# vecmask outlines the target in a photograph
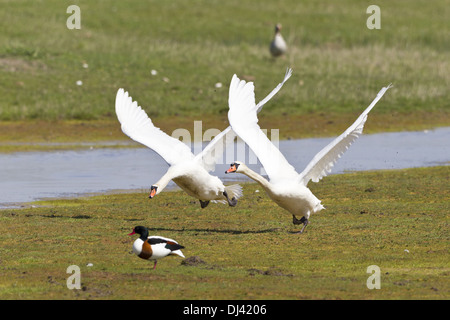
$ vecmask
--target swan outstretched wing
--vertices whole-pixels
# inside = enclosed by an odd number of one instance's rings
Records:
[[[259,108],[255,105],[254,86],[252,82],[245,82],[234,75],[231,82],[229,92],[229,108],[228,117],[231,127],[240,138],[248,145],[258,158],[263,166],[272,183],[284,179],[291,179],[299,175],[287,161],[279,150],[267,137],[261,130],[258,124],[257,112]]]
[[[203,164],[204,168],[208,171],[213,171],[217,162],[223,157],[223,152],[227,147],[227,146],[233,142],[236,136],[235,132],[232,130],[231,126],[229,126],[215,137],[203,150],[203,151],[194,157]],[[281,88],[287,80],[291,77],[292,73],[292,68],[287,68],[285,76],[282,82],[277,85],[268,95],[255,106],[257,108],[257,112],[260,112],[265,103],[267,103]],[[231,84],[233,84],[233,81],[238,81],[239,79],[233,77]]]
[[[168,135],[155,126],[142,108],[138,105],[136,101],[132,101],[132,98],[122,88],[118,90],[116,97],[115,108],[118,119],[121,124],[121,128],[124,133],[132,139],[148,147],[160,155],[169,165],[173,165],[179,162],[188,160],[194,157],[189,147],[180,141]]]
[[[264,104],[268,102],[282,87],[286,81],[290,78],[292,74],[292,70],[291,68],[287,68],[283,81],[277,85],[277,87],[272,90],[267,96],[256,105],[257,110],[258,114],[261,110]]]
[[[329,173],[336,162],[357,138],[362,134],[365,121],[367,120],[368,114],[385,93],[392,86],[390,85],[381,89],[374,100],[350,127],[346,131],[331,142],[318,153],[313,158],[299,177],[299,182],[306,186],[309,181],[317,182]]]
[[[202,151],[202,152],[196,155],[195,158],[208,172],[214,171],[216,163],[223,158],[223,153],[227,146],[233,142],[236,136],[235,132],[232,130],[231,125],[214,137],[206,147]]]

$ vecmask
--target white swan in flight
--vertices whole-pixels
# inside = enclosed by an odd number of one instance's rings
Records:
[[[252,82],[247,83],[234,77],[230,86],[228,119],[233,131],[248,145],[258,158],[263,166],[269,178],[270,182],[260,175],[247,167],[243,162],[235,161],[225,173],[238,172],[244,174],[257,182],[263,187],[270,198],[281,207],[293,214],[293,221],[295,225],[304,223],[300,233],[302,233],[308,224],[310,215],[318,212],[324,208],[319,199],[306,187],[309,181],[317,182],[329,173],[336,162],[349,147],[362,133],[364,124],[370,111],[392,85],[382,88],[369,106],[348,129],[316,154],[300,175],[287,161],[281,152],[271,142],[261,130],[258,124],[257,111],[254,100],[254,86]],[[296,215],[302,215],[302,219],[297,219]]]
[[[222,157],[225,145],[234,140],[235,134],[230,126],[217,135],[199,154],[194,155],[186,144],[168,135],[155,126],[142,108],[121,88],[117,91],[115,106],[116,113],[123,132],[132,139],[150,148],[162,157],[170,166],[168,170],[159,181],[152,185],[149,198],[153,197],[161,192],[168,184],[172,180],[189,195],[200,200],[201,207],[205,208],[210,201],[227,203],[231,206],[236,206],[238,198],[242,196],[242,188],[238,185],[225,186],[219,178],[208,173],[214,170],[216,162]],[[292,70],[288,69],[282,82],[258,104],[258,110],[278,92],[291,75]]]

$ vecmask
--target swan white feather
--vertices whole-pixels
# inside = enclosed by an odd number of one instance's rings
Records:
[[[383,87],[372,102],[350,127],[315,155],[314,157],[299,176],[299,182],[306,186],[310,180],[317,182],[329,173],[331,172],[332,168],[337,161],[357,138],[362,134],[364,125],[367,119],[368,114],[388,89],[392,87],[391,83],[388,87]]]
[[[133,102],[128,93],[122,88],[118,90],[116,97],[115,108],[118,119],[121,124],[121,128],[124,133],[132,139],[148,147],[160,155],[170,166],[193,158],[194,156],[189,147],[180,141],[168,135],[158,128],[154,126],[151,120],[142,108],[138,105],[136,101]]]
[[[235,132],[232,130],[231,126],[229,126],[220,133],[204,148],[202,152],[195,156],[196,160],[202,163],[206,170],[210,171],[214,170],[217,161],[222,158],[223,152],[226,148],[226,146],[233,142],[236,136]],[[239,100],[246,97],[239,97],[240,89],[239,90],[240,82],[235,73],[232,78],[229,91],[229,104],[248,103],[244,101]],[[284,84],[292,75],[292,68],[287,68],[283,81],[276,86],[268,95],[255,106],[257,114],[261,111],[264,105],[281,89]],[[254,94],[253,97],[253,101],[249,103],[254,104]]]
[[[229,107],[228,118],[232,128],[237,135],[247,144],[259,159],[271,181],[274,182],[285,179],[292,179],[293,176],[299,176],[292,165],[290,165],[279,150],[267,137],[261,130],[258,124],[257,112],[260,108],[255,104],[254,93],[254,86],[252,82],[247,82],[240,80],[234,74],[229,94]]]

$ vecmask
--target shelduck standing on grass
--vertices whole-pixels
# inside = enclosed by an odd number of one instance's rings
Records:
[[[153,269],[156,269],[157,260],[165,257],[169,255],[177,255],[183,258],[186,258],[183,254],[180,249],[184,249],[184,246],[178,244],[175,240],[159,236],[148,236],[148,228],[141,226],[136,226],[133,230],[129,235],[137,234],[141,235],[133,244],[132,248],[134,253],[139,257],[143,259],[150,260],[154,260],[154,264]]]

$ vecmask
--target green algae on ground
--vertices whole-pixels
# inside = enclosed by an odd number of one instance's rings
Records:
[[[448,258],[449,239],[448,212],[450,201],[448,189],[450,166],[440,167],[354,173],[327,177],[319,183],[310,185],[313,192],[320,198],[327,209],[313,216],[305,234],[295,234],[290,215],[271,201],[257,184],[244,184],[244,196],[235,208],[213,203],[203,210],[196,200],[179,191],[164,192],[150,201],[146,193],[112,194],[90,197],[39,202],[24,210],[0,210],[0,265],[2,272],[0,295],[3,299],[295,299],[448,299],[450,290]],[[197,257],[206,263],[182,264],[178,257],[169,257],[160,261],[156,270],[151,270],[151,265],[133,255],[130,250],[134,238],[127,235],[135,225],[149,226],[151,233],[173,238],[186,247],[183,251],[187,258]],[[71,265],[79,265],[83,290],[68,290],[66,268]],[[366,285],[369,265],[378,265],[381,271],[381,290],[369,290]],[[137,295],[136,284],[141,288]]]

